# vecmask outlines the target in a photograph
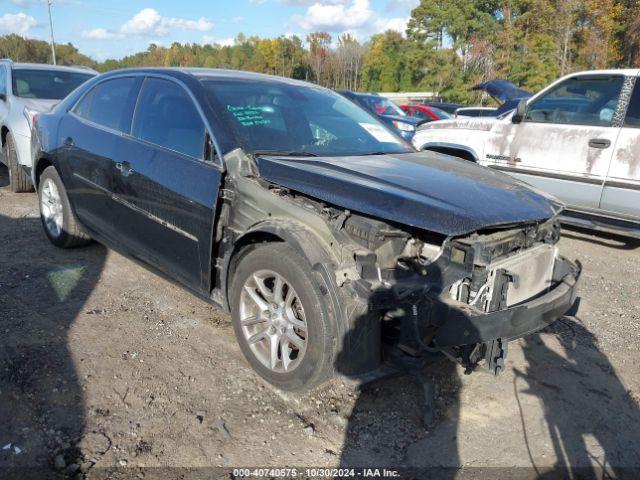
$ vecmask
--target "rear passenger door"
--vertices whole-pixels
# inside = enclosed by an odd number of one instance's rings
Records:
[[[121,213],[121,206],[114,202],[113,195],[115,191],[117,155],[130,129],[133,110],[136,101],[141,78],[130,76],[105,80],[89,90],[69,113],[63,117],[58,131],[63,147],[59,152],[64,182],[75,210],[82,222],[112,243],[119,243],[114,228]]]
[[[640,79],[636,78],[635,85],[621,130],[616,143],[612,161],[607,177],[601,201],[601,209],[622,217],[630,217],[631,220],[640,221]]]
[[[130,136],[117,152],[118,164],[117,200],[127,208],[119,226],[129,249],[145,260],[194,289],[203,293],[207,291],[211,268],[211,253],[216,203],[221,176],[221,168],[212,154],[213,150],[201,111],[183,86],[169,78],[147,77],[142,84],[136,107]]]

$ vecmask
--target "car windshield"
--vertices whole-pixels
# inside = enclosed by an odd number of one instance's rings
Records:
[[[77,87],[94,76],[93,75],[84,73],[67,71],[42,69],[14,69],[12,72],[12,78],[13,94],[18,97],[40,99],[60,100],[64,98]]]
[[[271,152],[275,154],[333,156],[396,153],[405,153],[413,151],[412,147],[386,128],[373,116],[345,98],[328,90],[310,85],[305,86],[269,81],[234,79],[209,80],[203,78],[203,84],[208,92],[210,101],[215,109],[222,114],[226,123],[232,127],[241,146],[250,152]]]
[[[435,107],[429,107],[432,113],[433,113],[437,116],[439,120],[449,119],[452,118],[450,114],[443,110]]]
[[[362,102],[367,105],[370,110],[375,112],[378,115],[385,115],[406,116],[407,114],[397,105],[388,99],[383,97],[373,96],[361,96]]]

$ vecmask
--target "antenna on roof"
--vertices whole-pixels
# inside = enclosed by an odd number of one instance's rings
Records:
[[[56,59],[55,47],[52,21],[51,8],[52,0],[47,0],[48,12],[50,28],[50,41],[52,53],[52,60],[54,65],[56,65],[57,64]]]

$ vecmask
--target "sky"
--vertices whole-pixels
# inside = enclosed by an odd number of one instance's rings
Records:
[[[238,33],[268,37],[296,34],[304,39],[309,31],[329,31],[334,37],[343,32],[350,32],[360,40],[365,40],[374,34],[390,29],[403,31],[412,9],[420,0],[181,0],[162,0],[147,2],[128,0],[52,0],[52,13],[56,43],[73,43],[82,52],[99,61],[109,58],[118,58],[145,50],[150,43],[167,46],[174,42],[231,44]],[[0,35],[14,33],[31,38],[49,40],[49,29],[46,0],[0,0]]]

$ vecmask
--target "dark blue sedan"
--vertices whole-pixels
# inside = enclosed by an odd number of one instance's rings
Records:
[[[35,116],[32,130],[33,179],[38,191],[41,218],[45,233],[53,244],[64,249],[85,244],[93,239],[148,264],[229,313],[241,351],[261,377],[284,390],[311,388],[338,372],[356,377],[378,369],[388,347],[417,356],[443,350],[472,370],[481,362],[495,373],[504,367],[506,341],[540,329],[565,313],[574,302],[579,268],[556,254],[559,227],[555,217],[561,208],[555,201],[500,172],[432,152],[418,152],[371,113],[333,91],[304,82],[253,73],[205,69],[130,69],[103,74],[81,86],[49,113]],[[383,344],[383,330],[393,333]]]
[[[419,125],[426,122],[425,120],[407,115],[400,107],[387,98],[378,95],[367,93],[358,93],[350,91],[342,90],[339,93],[365,109],[379,117],[383,122],[390,126],[402,136],[406,141],[411,141]]]

